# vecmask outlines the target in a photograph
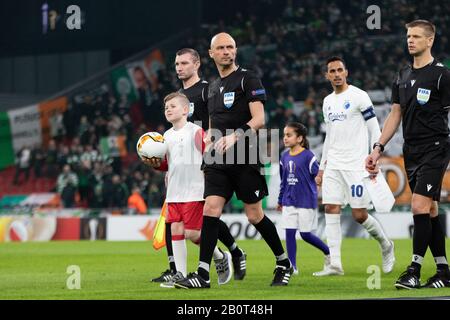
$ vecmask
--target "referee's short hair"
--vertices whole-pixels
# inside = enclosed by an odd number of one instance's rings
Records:
[[[420,27],[424,29],[428,37],[433,36],[434,36],[436,32],[436,28],[434,24],[427,20],[423,20],[419,19],[420,20],[415,20],[411,22],[410,22],[405,25],[406,29],[414,27]]]
[[[185,54],[190,54],[192,57],[194,62],[200,61],[200,56],[198,52],[194,49],[190,48],[184,48],[177,51],[176,56],[179,56]]]

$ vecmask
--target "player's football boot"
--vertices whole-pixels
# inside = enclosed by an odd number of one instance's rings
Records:
[[[175,288],[180,289],[193,289],[210,288],[210,280],[206,281],[196,272],[193,273],[189,273],[187,277],[181,280],[174,283]]]
[[[287,286],[289,282],[291,276],[294,270],[292,266],[292,264],[289,268],[283,266],[277,265],[274,271],[274,277],[271,286]]]
[[[411,266],[409,266],[400,276],[396,282],[394,286],[398,289],[419,289],[421,286],[419,277],[415,268]]]
[[[245,252],[241,249],[239,249],[242,253],[243,254],[239,257],[233,257],[232,259],[234,271],[234,279],[237,280],[243,280],[246,274],[246,258],[247,256]]]
[[[313,276],[327,276],[340,275],[344,275],[344,271],[341,265],[333,265],[331,264],[331,260],[329,255],[326,255],[324,259],[324,265],[323,270],[316,272],[313,273]]]
[[[391,244],[387,249],[383,250],[382,251],[382,269],[384,273],[389,273],[393,270],[395,262],[394,246],[394,242],[390,240]]]
[[[231,279],[232,275],[232,258],[230,252],[226,251],[226,252],[222,251],[219,247],[219,251],[223,254],[223,258],[221,259],[214,259],[216,269],[218,277],[218,284],[221,285],[228,283]]]
[[[184,279],[184,277],[183,275],[179,270],[170,280],[166,282],[162,282],[160,285],[160,287],[167,288],[174,288],[174,285],[176,281],[180,281],[180,280]]]
[[[429,278],[426,283],[421,287],[423,288],[437,288],[450,287],[450,271],[448,270],[437,270],[436,274]]]
[[[152,281],[150,282],[160,282],[158,283],[167,282],[171,280],[171,279],[175,274],[176,273],[169,269],[165,271],[158,277],[150,280]]]

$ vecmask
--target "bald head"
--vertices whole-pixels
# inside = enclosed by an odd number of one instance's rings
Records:
[[[211,40],[211,46],[209,52],[210,56],[214,61],[219,70],[228,69],[235,69],[235,60],[237,52],[236,44],[234,39],[227,33],[219,33],[214,36]]]
[[[236,45],[235,41],[230,34],[223,32],[221,33],[219,33],[212,37],[210,47],[212,49],[218,44],[216,43],[229,42],[233,43],[234,47],[236,47]]]

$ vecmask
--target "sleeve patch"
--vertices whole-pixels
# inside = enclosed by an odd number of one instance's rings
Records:
[[[373,106],[370,106],[369,108],[362,112],[361,112],[365,120],[366,121],[367,121],[372,118],[376,117],[376,116]]]
[[[251,91],[252,96],[254,96],[266,94],[266,93],[265,89],[259,89]]]

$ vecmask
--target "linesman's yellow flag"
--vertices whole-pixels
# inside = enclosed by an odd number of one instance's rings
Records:
[[[160,216],[156,225],[153,237],[153,249],[158,250],[162,248],[166,245],[165,236],[165,225],[167,210],[167,205],[165,201],[161,210]]]

